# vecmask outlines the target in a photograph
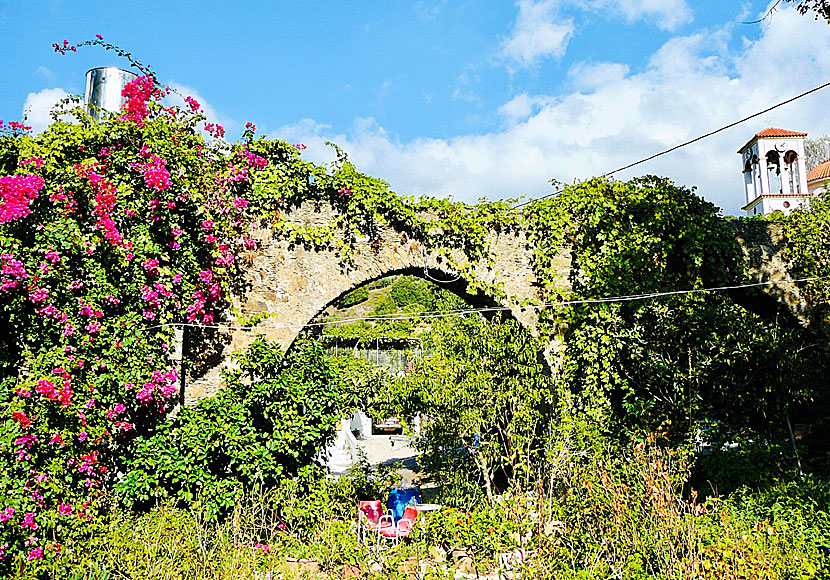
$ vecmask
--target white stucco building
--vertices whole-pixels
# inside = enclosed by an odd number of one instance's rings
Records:
[[[808,172],[807,177],[808,191],[810,195],[827,195],[830,191],[830,160],[829,160],[822,163]]]
[[[766,128],[758,133],[737,152],[741,155],[745,185],[746,205],[742,208],[749,215],[767,215],[777,210],[787,215],[794,209],[808,202],[812,190],[808,190],[808,178],[805,162],[804,141],[807,133],[775,128]]]

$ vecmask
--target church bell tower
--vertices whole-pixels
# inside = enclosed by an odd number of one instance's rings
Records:
[[[745,186],[746,204],[742,209],[746,211],[748,216],[759,215],[768,215],[775,211],[780,211],[786,215],[794,209],[807,203],[809,197],[804,147],[805,133],[776,128],[766,128],[758,133],[737,152],[741,155]]]

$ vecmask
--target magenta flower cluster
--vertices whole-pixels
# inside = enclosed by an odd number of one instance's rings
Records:
[[[31,175],[8,175],[0,177],[0,225],[28,216],[30,212],[29,205],[35,199],[45,183],[42,177]]]

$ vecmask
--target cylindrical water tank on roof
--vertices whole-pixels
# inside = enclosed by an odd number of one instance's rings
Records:
[[[122,96],[122,90],[130,82],[137,78],[137,74],[114,67],[91,68],[86,74],[86,85],[84,101],[86,106],[92,117],[97,120],[101,120],[101,111],[118,112],[125,100]]]

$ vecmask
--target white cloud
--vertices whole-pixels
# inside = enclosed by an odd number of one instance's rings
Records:
[[[573,19],[560,18],[558,8],[559,0],[518,0],[519,11],[512,35],[503,41],[501,49],[502,55],[515,65],[526,67],[534,64],[544,57],[560,57],[564,55],[569,41],[575,30]]]
[[[400,142],[372,120],[360,120],[348,133],[334,134],[330,128],[308,121],[278,130],[274,135],[309,145],[306,155],[316,161],[332,160],[333,153],[321,143],[327,138],[345,149],[360,170],[389,181],[393,189],[407,195],[451,195],[470,202],[482,197],[496,198],[551,193],[548,178],[569,182],[601,174],[708,132],[812,88],[830,76],[830,28],[824,23],[800,16],[792,9],[780,10],[758,40],[746,41],[740,53],[727,52],[723,30],[672,39],[654,53],[646,69],[635,73],[619,63],[584,63],[574,66],[569,75],[572,91],[556,95],[518,95],[498,110],[508,123],[499,132]],[[830,95],[827,89],[688,147],[617,175],[620,180],[647,173],[665,175],[680,184],[699,187],[699,194],[736,215],[745,202],[737,149],[765,125],[806,131],[815,136],[830,132],[825,106]]]
[[[36,93],[29,93],[27,96],[23,106],[23,114],[26,118],[26,123],[32,127],[32,133],[37,134],[43,131],[53,122],[50,116],[51,109],[62,99],[70,95],[63,88],[52,88],[50,89],[44,89]]]
[[[562,17],[563,7],[573,10],[592,10],[615,15],[621,14],[630,22],[638,20],[652,21],[661,29],[672,31],[693,20],[693,14],[686,0],[588,0],[578,5],[573,5],[557,0],[517,0],[519,11],[511,35],[503,40],[501,47],[501,56],[506,59],[510,67],[528,67],[536,64],[542,59],[551,57],[560,58],[565,54],[569,43],[576,31],[574,19]]]
[[[620,11],[629,21],[653,19],[660,28],[667,30],[675,30],[680,26],[693,20],[692,11],[685,0],[594,0],[591,5],[600,10],[612,10]]]
[[[623,64],[606,62],[598,63],[592,63],[582,62],[574,65],[568,72],[568,76],[572,84],[577,90],[584,91],[593,91],[601,87],[615,83],[624,81],[629,72],[629,67]]]
[[[553,99],[547,96],[533,96],[523,93],[515,97],[500,107],[499,112],[507,121],[512,123],[526,119],[537,111],[542,107],[550,103]]]

